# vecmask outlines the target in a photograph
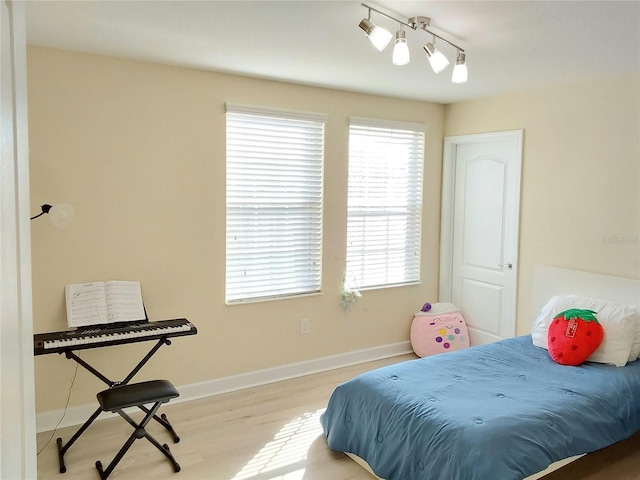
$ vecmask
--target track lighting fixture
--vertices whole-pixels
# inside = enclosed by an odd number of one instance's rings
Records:
[[[430,25],[430,17],[416,16],[410,18],[405,22],[383,12],[364,3],[360,4],[368,10],[368,16],[360,22],[360,26],[375,47],[381,52],[388,44],[392,37],[390,32],[372,22],[371,17],[371,11],[375,12],[399,24],[399,29],[396,33],[392,59],[393,65],[405,65],[409,63],[410,55],[405,33],[402,27],[406,26],[414,30],[421,30],[432,35],[432,41],[423,46],[428,60],[436,75],[446,69],[450,63],[444,54],[435,47],[436,37],[457,49],[457,57],[452,76],[452,82],[458,84],[467,82],[467,76],[466,55],[464,49],[428,29]]]

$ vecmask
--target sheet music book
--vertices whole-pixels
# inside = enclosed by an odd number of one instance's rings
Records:
[[[65,287],[66,310],[68,327],[78,327],[99,324],[146,320],[146,315],[142,299],[141,286],[140,282],[134,281],[107,281],[105,282],[94,282],[79,284],[70,284]]]

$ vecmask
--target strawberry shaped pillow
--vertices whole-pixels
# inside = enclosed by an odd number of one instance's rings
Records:
[[[604,337],[604,329],[595,316],[595,312],[591,310],[575,309],[568,309],[555,316],[548,329],[548,349],[551,357],[557,364],[576,366],[582,364],[600,345]]]

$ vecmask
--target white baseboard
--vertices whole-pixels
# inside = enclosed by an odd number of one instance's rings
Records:
[[[405,354],[413,352],[409,341],[354,351],[276,367],[245,373],[177,387],[180,392],[180,396],[171,403],[183,402],[257,386],[362,363]],[[65,411],[61,410],[44,412],[36,414],[36,426],[37,432],[51,431],[56,428],[62,428],[70,426],[81,425],[97,408],[97,404],[89,404],[69,408]],[[100,418],[106,418],[115,414],[103,413]]]

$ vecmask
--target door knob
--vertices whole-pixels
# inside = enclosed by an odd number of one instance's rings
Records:
[[[511,262],[503,264],[498,264],[499,267],[504,268],[502,267],[506,267],[510,269],[513,267],[511,266],[513,266]]]

